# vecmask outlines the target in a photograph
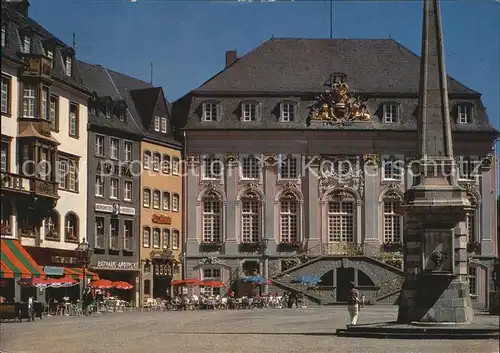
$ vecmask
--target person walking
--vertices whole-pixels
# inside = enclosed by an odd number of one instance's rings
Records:
[[[357,290],[354,282],[350,282],[349,288],[348,305],[348,310],[350,317],[350,325],[356,325],[357,323],[359,313],[359,309],[361,298],[359,291]]]

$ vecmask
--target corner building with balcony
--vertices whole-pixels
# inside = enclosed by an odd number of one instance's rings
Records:
[[[302,39],[270,39],[240,59],[235,51],[227,51],[225,69],[174,103],[175,125],[185,130],[186,158],[186,277],[215,278],[235,287],[241,295],[251,290],[237,280],[241,276],[259,274],[271,279],[274,287],[264,286],[265,291],[297,290],[313,301],[323,304],[347,301],[348,283],[354,281],[371,303],[394,303],[399,295],[403,279],[401,245],[405,230],[401,207],[405,190],[413,184],[412,166],[416,152],[419,57],[394,40]],[[462,184],[476,208],[455,232],[468,232],[470,253],[470,288],[477,305],[484,306],[491,281],[489,268],[497,253],[495,206],[496,202],[496,161],[491,154],[492,144],[498,133],[490,124],[478,93],[450,77],[448,81],[454,143]],[[321,285],[311,290],[290,280],[301,275],[315,275],[321,278]]]
[[[87,219],[88,231],[88,241],[93,250],[89,266],[101,278],[113,281],[124,281],[134,286],[134,290],[121,292],[121,298],[138,303],[139,297],[139,245],[140,231],[139,233],[141,195],[140,188],[140,143],[143,133],[141,128],[136,122],[133,116],[138,116],[138,102],[132,98],[131,92],[150,87],[147,83],[116,72],[99,65],[94,65],[79,61],[78,65],[86,86],[93,94],[88,103],[89,109],[88,149],[89,156],[88,175],[88,215]]]
[[[58,39],[33,20],[28,17],[29,2],[25,0],[17,2],[2,2],[1,45],[2,71],[1,94],[1,184],[2,188],[1,223],[1,236],[18,239],[40,266],[54,265],[77,266],[75,249],[80,240],[86,236],[86,209],[87,187],[86,183],[87,151],[87,102],[89,94],[84,87],[75,61],[74,50]]]

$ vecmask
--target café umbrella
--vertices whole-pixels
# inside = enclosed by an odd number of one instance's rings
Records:
[[[134,287],[130,284],[126,282],[122,281],[117,281],[112,283],[112,287],[116,289],[125,290],[129,290],[133,288]]]
[[[112,287],[112,282],[108,280],[103,279],[99,279],[101,280],[94,281],[90,283],[89,284],[88,286],[92,288],[99,289],[108,289]]]

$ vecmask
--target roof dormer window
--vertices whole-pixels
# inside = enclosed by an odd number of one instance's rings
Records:
[[[280,104],[280,121],[283,122],[291,122],[295,121],[295,111],[296,107],[295,103],[291,102],[284,102]]]
[[[457,106],[457,123],[460,124],[470,124],[472,121],[473,108],[472,104],[466,103],[462,103]]]
[[[154,118],[154,131],[159,132],[160,130],[160,117],[156,116]]]
[[[1,28],[1,47],[5,47],[6,45],[6,33],[7,29],[5,24],[2,23]]]
[[[258,104],[253,102],[244,102],[246,103],[242,103],[242,120],[245,122],[253,122],[257,120],[258,108]]]
[[[105,117],[109,119],[111,119],[112,115],[112,109],[110,105],[106,105],[104,111]]]
[[[167,133],[167,119],[166,117],[162,117],[161,120],[161,132],[163,133]]]
[[[123,122],[124,120],[125,122],[126,111],[125,109],[121,109],[118,114],[119,116],[119,120]]]
[[[45,49],[45,54],[51,61],[51,65],[53,69],[54,67],[54,51],[52,49],[46,48]]]
[[[71,56],[66,56],[65,59],[64,71],[66,75],[71,77],[72,75],[72,60]]]
[[[205,121],[211,122],[212,121],[217,121],[218,115],[218,104],[215,102],[204,102],[203,105],[202,120]]]
[[[387,104],[383,104],[383,122],[386,123],[395,123],[399,121],[399,105],[395,103],[385,103]]]
[[[29,35],[25,35],[24,34],[23,39],[21,50],[23,53],[27,53],[27,54],[31,52],[31,38]]]

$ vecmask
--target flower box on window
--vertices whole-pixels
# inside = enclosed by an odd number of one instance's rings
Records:
[[[0,228],[0,234],[3,235],[12,235],[12,228],[10,222],[6,221],[1,221]]]
[[[46,239],[49,240],[59,241],[60,239],[60,233],[55,230],[50,230],[45,236]]]
[[[22,237],[28,237],[33,238],[36,236],[35,229],[34,227],[23,227],[19,229],[19,233],[20,233]]]
[[[382,250],[385,252],[401,252],[403,249],[403,244],[399,242],[387,242],[383,244],[382,245]]]
[[[77,235],[76,234],[72,232],[68,232],[67,234],[66,232],[66,237],[65,241],[71,243],[78,243],[79,240]]]
[[[467,245],[467,252],[470,253],[476,253],[480,252],[481,248],[481,244],[478,242],[468,242]]]
[[[239,244],[240,251],[243,252],[255,252],[260,250],[263,249],[263,243],[259,241],[246,241],[248,242],[243,242]]]
[[[301,241],[283,241],[278,244],[278,249],[280,250],[287,251],[299,251],[302,249],[302,245],[303,245]]]
[[[205,240],[200,243],[202,250],[218,250],[222,247],[223,243],[220,241],[209,241]]]

